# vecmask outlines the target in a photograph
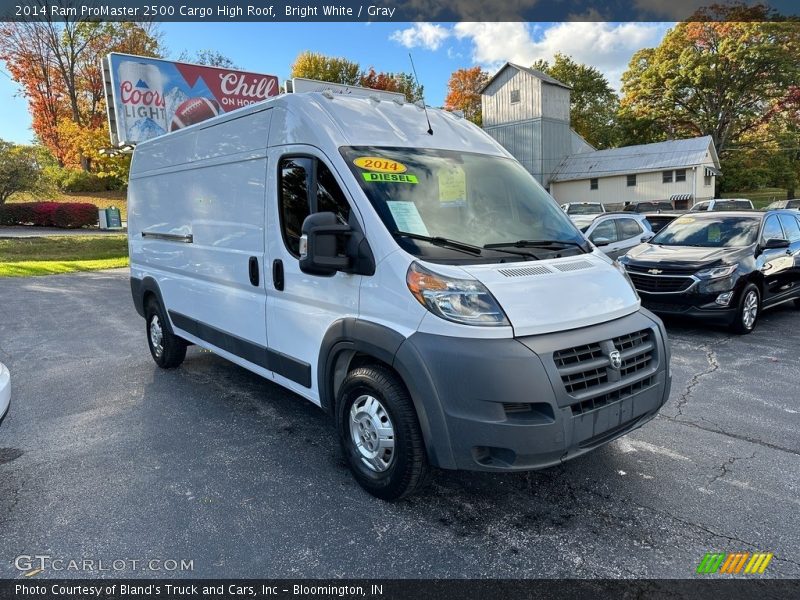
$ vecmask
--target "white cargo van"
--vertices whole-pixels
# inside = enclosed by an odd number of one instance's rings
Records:
[[[357,481],[373,495],[391,500],[412,492],[423,483],[429,468],[510,471],[545,468],[582,454],[628,432],[654,417],[669,395],[669,348],[661,321],[643,308],[624,271],[588,242],[544,189],[492,138],[462,117],[430,109],[431,135],[420,105],[310,93],[284,95],[137,145],[131,166],[128,212],[132,293],[137,310],[145,319],[151,356],[164,369],[180,366],[189,343],[200,345],[305,397],[333,415],[342,446]]]

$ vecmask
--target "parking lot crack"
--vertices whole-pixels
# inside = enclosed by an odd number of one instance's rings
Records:
[[[755,458],[756,452],[754,451],[751,456],[737,457],[731,457],[726,461],[720,465],[719,472],[713,476],[708,480],[708,485],[712,484],[721,478],[726,476],[732,469],[734,464],[738,461],[743,460],[747,460]]]
[[[695,388],[700,384],[701,380],[718,370],[720,365],[715,351],[713,347],[726,342],[722,341],[717,344],[706,344],[701,347],[704,350],[707,363],[707,368],[693,375],[690,379],[679,398],[676,407],[677,412],[676,418],[683,415],[683,408],[688,402]]]

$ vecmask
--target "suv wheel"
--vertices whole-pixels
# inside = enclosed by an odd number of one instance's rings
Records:
[[[188,343],[173,333],[162,308],[156,299],[152,298],[147,304],[146,313],[146,330],[149,349],[154,360],[159,367],[166,369],[175,368],[181,365],[185,358]]]
[[[731,326],[733,332],[739,334],[748,334],[753,331],[760,315],[760,293],[758,287],[751,283],[745,286],[740,296],[735,318]]]
[[[342,448],[355,478],[367,492],[384,500],[396,500],[412,493],[421,488],[426,481],[429,469],[423,440],[415,409],[406,388],[394,373],[386,367],[374,365],[356,368],[349,373],[342,385],[338,400],[337,423]]]

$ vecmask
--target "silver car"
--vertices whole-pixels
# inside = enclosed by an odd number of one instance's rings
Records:
[[[642,243],[649,241],[654,236],[645,214],[627,213],[606,213],[596,218],[587,226],[581,228],[585,236],[596,246],[608,256],[615,259],[627,253],[628,250]]]

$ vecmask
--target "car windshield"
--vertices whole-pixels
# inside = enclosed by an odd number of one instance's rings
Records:
[[[731,200],[727,201],[723,200],[717,200],[714,205],[714,210],[718,211],[735,210],[750,209],[751,205],[750,201],[744,200]]]
[[[725,247],[744,247],[755,243],[759,231],[760,219],[756,217],[724,216],[711,218],[707,217],[684,216],[674,220],[651,240],[651,244],[670,246]]]
[[[599,204],[571,204],[568,209],[567,213],[570,215],[582,215],[601,214],[603,211]]]
[[[364,192],[388,230],[396,235],[399,244],[410,253],[433,260],[438,259],[475,262],[548,257],[554,254],[574,254],[584,252],[586,241],[556,202],[518,162],[507,158],[462,152],[424,149],[369,147],[342,147],[340,151]],[[479,251],[471,256],[450,242],[458,242],[478,247]]]

